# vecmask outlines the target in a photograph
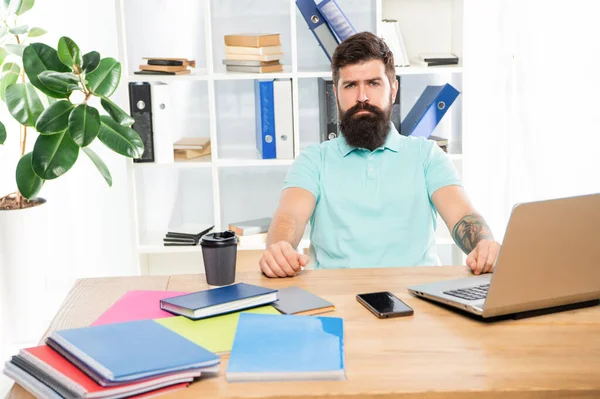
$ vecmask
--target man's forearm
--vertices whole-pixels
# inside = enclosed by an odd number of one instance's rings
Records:
[[[493,240],[493,235],[489,227],[481,215],[474,213],[464,216],[460,221],[456,223],[453,229],[452,234],[453,239],[465,254],[469,254],[477,245],[478,242],[484,239]]]
[[[285,212],[277,211],[274,216],[270,226],[267,238],[267,246],[282,241],[289,242],[293,248],[297,248],[304,232],[304,226],[300,226],[294,216]]]

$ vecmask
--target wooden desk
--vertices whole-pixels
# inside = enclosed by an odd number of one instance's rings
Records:
[[[239,273],[238,281],[278,288],[296,284],[336,304],[336,311],[327,315],[343,317],[345,324],[345,339],[347,382],[305,382],[227,383],[224,377],[228,356],[223,356],[218,377],[202,379],[188,388],[167,396],[171,398],[285,398],[316,397],[339,398],[343,397],[366,398],[469,398],[473,397],[500,398],[600,398],[600,307],[590,308],[520,320],[509,320],[492,323],[483,323],[411,296],[405,289],[410,285],[439,279],[467,276],[465,267],[420,267],[412,268],[307,271],[292,279],[268,279],[255,272]],[[77,281],[51,325],[49,330],[87,326],[125,292],[132,289],[158,289],[193,291],[206,288],[203,275],[179,275],[89,279]],[[390,290],[415,309],[414,316],[394,319],[378,320],[355,300],[355,293]],[[32,397],[16,384],[9,395],[11,399]]]

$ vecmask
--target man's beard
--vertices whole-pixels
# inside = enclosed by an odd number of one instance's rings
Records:
[[[338,102],[338,111],[340,115],[340,120],[339,125],[342,134],[350,146],[358,148],[365,148],[371,151],[382,146],[386,140],[390,127],[392,108],[391,101],[389,107],[384,110],[364,102],[360,102],[343,113],[340,108]],[[370,113],[364,113],[360,115],[356,115],[356,113],[363,110],[370,111]]]

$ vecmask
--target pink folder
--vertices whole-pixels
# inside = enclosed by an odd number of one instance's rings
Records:
[[[116,302],[95,321],[91,326],[128,321],[173,317],[175,315],[160,309],[160,300],[180,295],[187,294],[187,292],[166,291],[144,290],[134,290],[128,292]]]

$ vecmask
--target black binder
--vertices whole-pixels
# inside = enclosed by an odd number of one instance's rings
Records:
[[[129,87],[130,113],[134,120],[133,128],[140,136],[144,144],[144,151],[141,158],[132,160],[135,162],[154,162],[153,139],[151,96],[151,85],[147,82],[130,82]]]
[[[320,128],[320,142],[334,139],[340,135],[338,119],[338,110],[333,85],[333,80],[330,78],[319,78],[318,85]],[[401,125],[401,76],[397,75],[398,85],[398,90],[393,103],[391,120],[398,132],[400,133]]]

